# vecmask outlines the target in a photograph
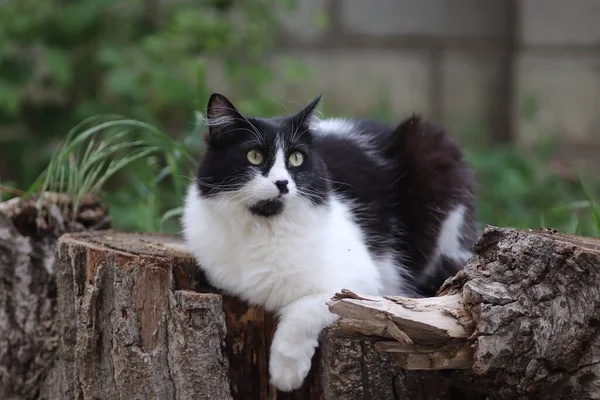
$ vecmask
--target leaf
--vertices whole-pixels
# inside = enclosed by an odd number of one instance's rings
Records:
[[[325,30],[330,27],[331,23],[329,15],[327,11],[323,9],[318,9],[314,12],[313,16],[313,19],[318,30]]]
[[[162,217],[160,221],[161,227],[167,220],[183,215],[183,207],[176,207],[165,212]]]
[[[19,87],[15,85],[0,79],[0,111],[2,111],[7,115],[11,117],[17,115],[20,109],[20,104],[21,96],[19,91]]]
[[[45,48],[45,61],[51,73],[53,79],[63,87],[71,83],[72,74],[71,67],[68,55],[63,50],[56,48]]]

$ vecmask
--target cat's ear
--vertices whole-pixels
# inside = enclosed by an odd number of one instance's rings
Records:
[[[320,94],[314,99],[306,106],[299,112],[293,117],[297,120],[299,124],[309,124],[312,119],[315,118],[316,108],[322,98],[322,94]]]
[[[209,135],[214,138],[229,130],[238,123],[244,120],[242,115],[235,107],[228,98],[218,93],[213,93],[208,100],[207,111],[207,116],[209,131]]]

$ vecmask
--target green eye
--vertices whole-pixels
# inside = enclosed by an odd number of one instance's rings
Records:
[[[262,153],[260,151],[256,150],[250,150],[247,154],[247,158],[250,163],[254,165],[260,165],[263,161],[264,158]]]
[[[302,153],[297,151],[296,151],[289,156],[289,161],[292,166],[297,167],[298,167],[303,164],[304,160],[304,157]]]

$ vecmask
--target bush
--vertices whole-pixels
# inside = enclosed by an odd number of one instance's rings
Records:
[[[527,151],[513,146],[506,146],[491,149],[479,148],[467,152],[467,157],[472,167],[476,172],[478,208],[478,219],[482,228],[484,224],[535,229],[542,227],[553,228],[566,232],[596,236],[600,236],[600,224],[598,200],[595,196],[599,187],[595,181],[582,178],[575,169],[567,168],[568,176],[561,176],[553,166],[553,150],[540,148]]]
[[[266,99],[264,91],[273,75],[264,60],[278,28],[276,16],[277,7],[291,3],[274,0],[239,1],[227,0],[161,2],[152,0],[84,0],[69,2],[57,0],[11,0],[3,2],[0,16],[0,178],[15,180],[17,185],[24,186],[33,180],[46,164],[64,133],[84,119],[98,115],[115,113],[150,123],[173,135],[192,129],[194,111],[204,108],[209,89],[208,61],[217,56],[223,66],[222,73],[235,90],[234,96],[238,102],[252,101],[254,108],[264,112],[271,112],[277,103]]]
[[[204,110],[210,87],[209,60],[219,58],[222,74],[236,93],[228,93],[245,113],[264,116],[282,112],[282,106],[267,93],[274,73],[265,61],[278,31],[277,7],[294,5],[291,1],[265,0],[145,1],[85,0],[67,2],[56,0],[9,0],[2,3],[0,21],[0,185],[37,190],[43,182],[47,189],[65,191],[77,197],[85,190],[99,192],[110,204],[115,227],[128,230],[178,232],[176,216],[191,175],[190,170],[202,152],[201,132],[206,128],[194,117],[196,110]],[[478,190],[478,220],[483,224],[534,228],[544,225],[568,231],[600,235],[600,218],[592,203],[598,187],[591,185],[585,192],[580,182],[559,177],[548,166],[551,153],[526,154],[523,150],[512,148],[477,148],[469,151],[469,160],[477,172]],[[392,113],[383,97],[373,112],[374,117],[391,120]],[[292,59],[288,73],[279,79],[303,79]],[[115,138],[141,142],[138,146],[110,147],[116,144]],[[526,116],[535,114],[535,102],[529,101]],[[88,118],[109,113],[126,115],[121,117]],[[44,181],[35,179],[48,164]],[[0,189],[0,200],[5,197],[8,191]],[[64,134],[77,125],[64,142]]]

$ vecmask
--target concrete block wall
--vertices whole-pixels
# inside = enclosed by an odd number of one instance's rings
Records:
[[[275,58],[296,55],[312,69],[314,75],[303,85],[286,88],[285,82],[278,83],[278,95],[291,102],[305,102],[317,92],[322,92],[330,110],[344,114],[369,115],[382,96],[389,99],[390,111],[399,119],[412,112],[418,112],[444,124],[465,140],[518,140],[528,144],[537,140],[541,134],[550,134],[565,139],[566,148],[580,148],[589,153],[600,148],[600,0],[297,0],[298,9],[280,16],[283,27],[281,46]],[[523,110],[534,98],[537,106],[535,115],[524,115]],[[325,18],[330,22],[325,26],[321,23]]]
[[[545,133],[564,139],[569,152],[589,158],[600,166],[600,1],[592,0],[574,0],[567,2],[556,0],[521,0],[519,4],[520,26],[518,39],[521,47],[515,57],[515,93],[514,106],[521,109],[527,98],[537,97],[539,112],[537,116],[532,122],[525,118],[516,119],[514,125],[517,140],[529,143],[536,141]]]
[[[510,2],[503,0],[298,0],[296,9],[280,16],[284,31],[281,47],[276,57],[294,55],[303,61],[313,73],[311,79],[300,87],[278,88],[277,92],[284,100],[301,102],[319,92],[324,92],[324,100],[331,111],[348,115],[369,116],[383,101],[387,101],[392,118],[399,120],[414,112],[445,124],[459,136],[481,140],[505,136],[510,128],[509,88],[506,88],[508,51],[512,35],[512,26]],[[327,26],[322,26],[323,15],[329,21]]]

